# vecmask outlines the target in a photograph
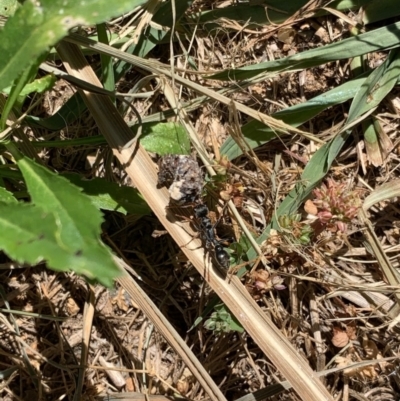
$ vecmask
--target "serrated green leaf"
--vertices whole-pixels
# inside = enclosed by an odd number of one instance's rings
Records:
[[[203,324],[207,329],[216,331],[217,332],[225,332],[236,331],[242,333],[244,330],[240,323],[236,318],[224,304],[220,304],[215,306],[215,312],[213,312],[208,320]]]
[[[18,203],[18,202],[12,193],[6,190],[5,188],[1,187],[0,188],[0,202],[8,204],[11,203]]]
[[[27,262],[32,264],[36,264],[42,261],[46,252],[46,246],[50,254],[55,254],[58,249],[56,242],[50,239],[56,236],[57,228],[54,215],[43,210],[35,206],[21,203],[12,205],[0,204],[0,224],[2,231],[8,234],[0,236],[0,246],[13,259],[21,263]],[[45,246],[37,246],[42,243]],[[53,243],[50,246],[48,242]]]
[[[5,17],[9,17],[13,15],[19,6],[19,4],[17,0],[0,0],[0,15]]]
[[[118,275],[118,271],[115,266],[107,266],[110,255],[106,248],[98,246],[87,247],[75,252],[60,247],[57,236],[59,231],[58,219],[53,213],[47,212],[41,208],[31,204],[0,204],[0,229],[8,235],[0,235],[0,248],[4,250],[8,256],[20,263],[36,264],[43,261],[47,261],[48,265],[55,270],[64,271],[74,270],[77,274],[81,274],[92,280],[96,279],[105,285],[110,286],[114,277]]]
[[[47,212],[54,213],[58,216],[60,228],[59,239],[59,244],[67,249],[78,250],[82,248],[87,238],[95,238],[99,236],[100,232],[100,226],[102,222],[102,215],[93,205],[89,197],[83,194],[80,189],[68,182],[66,178],[62,177],[39,165],[25,157],[18,157],[17,163],[24,177],[33,204],[42,208]]]
[[[10,17],[4,27],[0,32],[0,76],[0,91],[11,84],[18,75],[42,54],[64,37],[71,28],[81,25],[89,25],[99,23],[111,17],[120,15],[144,3],[146,0],[120,0],[114,3],[107,0],[44,0],[37,2],[26,0],[22,6],[18,8],[14,15]]]
[[[180,123],[166,122],[168,123],[146,124],[143,125],[143,132],[140,141],[141,145],[148,151],[160,154],[160,155],[171,154],[190,154],[190,139],[184,127]]]
[[[22,91],[20,91],[19,96],[26,96],[33,92],[38,93],[42,93],[52,88],[54,85],[57,79],[54,75],[50,74],[40,78],[36,79],[32,82],[27,84],[23,87]],[[6,94],[9,94],[11,90],[11,87],[6,87],[2,92]]]
[[[143,215],[148,215],[152,212],[147,204],[135,188],[129,187],[121,187],[116,183],[108,181],[102,178],[96,178],[89,180],[84,180],[79,174],[69,173],[62,175],[65,177],[71,182],[82,189],[85,194],[89,196],[95,206],[99,209],[122,212],[121,213],[125,214],[129,213],[142,216]]]
[[[40,255],[48,261],[51,268],[64,270],[71,269],[90,278],[95,278],[104,284],[110,285],[112,281],[119,273],[119,269],[114,263],[110,253],[100,241],[100,237],[102,218],[101,212],[93,205],[89,197],[82,193],[80,189],[73,185],[65,178],[53,173],[44,167],[21,155],[13,144],[7,144],[7,147],[13,155],[24,177],[33,204],[39,208],[47,215],[51,215],[55,219],[56,227],[54,237],[60,251],[77,258],[76,264],[64,265],[67,256],[63,255],[64,259],[50,261],[49,254]],[[42,252],[47,251],[43,248]]]
[[[32,82],[26,85],[25,86],[22,91],[21,90],[20,96],[26,96],[30,94],[31,93],[42,93],[52,88],[57,80],[57,79],[54,75],[50,74],[40,78],[36,79]]]

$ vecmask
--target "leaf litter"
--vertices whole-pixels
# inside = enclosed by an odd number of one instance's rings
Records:
[[[389,282],[370,244],[363,235],[365,228],[357,213],[374,189],[398,179],[399,142],[397,135],[399,116],[399,89],[395,86],[373,114],[394,147],[377,165],[370,160],[363,143],[361,130],[356,128],[322,181],[294,212],[276,216],[277,208],[295,186],[309,184],[301,181],[301,174],[321,145],[296,135],[277,136],[256,150],[244,148],[241,156],[232,160],[225,159],[219,149],[233,129],[252,120],[241,112],[236,123],[228,106],[209,101],[189,114],[198,134],[219,174],[208,181],[203,191],[219,238],[226,241],[238,266],[230,269],[242,277],[243,283],[253,298],[316,372],[336,368],[338,373],[325,376],[324,382],[332,395],[340,399],[398,399],[400,393],[396,359],[399,346],[396,310],[398,283]],[[19,368],[3,378],[1,399],[72,399],[82,354],[82,331],[91,323],[82,399],[107,399],[107,395],[126,392],[172,397],[176,394],[194,400],[208,398],[181,359],[157,332],[132,298],[120,286],[110,290],[94,285],[94,315],[92,323],[84,312],[90,289],[83,279],[73,274],[55,273],[40,266],[20,266],[2,255],[2,317],[0,334],[2,371],[14,366]],[[132,267],[143,288],[181,335],[228,399],[237,399],[285,379],[247,334],[240,331],[232,317],[153,216],[122,215],[107,210],[103,227],[103,240]],[[314,17],[312,6],[307,17],[298,16],[281,27],[272,25],[258,30],[227,21],[216,31],[207,32],[203,26],[191,27],[195,45],[190,50],[190,61],[183,42],[174,43],[178,68],[187,68],[195,63],[197,70],[185,72],[190,79],[216,90],[229,84],[203,78],[198,72],[208,73],[281,58],[350,37],[350,26],[337,16]],[[238,86],[231,98],[269,115],[312,98],[349,80],[352,73],[350,61],[343,60],[296,72],[278,74],[248,85]],[[72,147],[66,149],[46,148],[40,155],[58,171],[78,172],[88,177],[104,177],[129,186],[122,167],[115,162],[108,147]],[[394,269],[398,269],[400,219],[397,204],[387,196],[380,199],[367,211],[379,244]],[[345,122],[349,104],[331,106],[300,127],[328,143]],[[251,234],[258,239],[275,217],[277,223],[260,245],[270,270],[245,259],[250,247],[236,219],[221,206],[230,198],[235,198],[235,204]],[[34,139],[74,139],[98,132],[88,112],[59,132],[39,128],[31,134]],[[133,106],[145,115],[169,107],[162,95],[156,91],[154,97],[134,99]],[[46,113],[52,114],[61,93],[70,96],[70,87],[64,83],[55,87],[44,100]],[[168,64],[169,45],[158,45],[153,54]],[[191,10],[208,10],[213,5],[205,1],[195,1]],[[126,76],[117,84],[126,92],[135,84]],[[369,62],[379,64],[386,59],[387,53],[376,52]],[[277,394],[277,399],[300,399],[294,391]],[[181,102],[192,100],[196,95],[189,90],[181,92]],[[28,313],[62,317],[61,321],[37,317]],[[134,112],[127,111],[125,118],[130,121],[136,119]],[[10,319],[10,310],[23,311],[17,315]],[[116,34],[123,26],[115,24],[112,28]],[[231,5],[220,2],[218,10]],[[149,83],[146,89],[155,90],[155,84]],[[348,19],[357,17],[351,12],[347,12]],[[42,109],[37,115],[46,116]],[[100,61],[93,56],[94,65]]]

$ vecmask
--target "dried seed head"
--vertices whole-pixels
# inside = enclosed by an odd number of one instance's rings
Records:
[[[193,157],[185,155],[164,155],[158,162],[159,169],[158,178],[158,187],[167,186],[169,190],[171,201],[179,205],[196,201],[200,198],[203,184],[203,174],[197,162]]]

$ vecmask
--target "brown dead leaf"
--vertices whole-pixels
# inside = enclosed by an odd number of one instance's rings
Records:
[[[382,356],[379,351],[374,341],[370,340],[365,336],[363,336],[363,338],[362,345],[368,359],[378,359],[382,358]]]
[[[364,379],[369,379],[369,380],[377,378],[378,374],[374,368],[374,366],[368,366],[364,368],[361,373]]]
[[[337,327],[333,327],[333,331],[332,344],[336,347],[341,348],[345,347],[348,343],[349,342],[349,338],[346,332],[341,329],[342,328]]]
[[[177,389],[180,393],[184,395],[187,394],[190,388],[190,384],[185,380],[179,380],[176,385]]]
[[[220,191],[220,197],[225,201],[227,201],[232,200],[235,205],[235,206],[240,208],[243,207],[243,196],[244,188],[243,184],[239,182],[240,183],[235,183],[234,185],[230,184],[226,184],[225,189]]]
[[[279,41],[286,44],[287,45],[291,45],[293,42],[295,38],[296,34],[296,30],[290,27],[284,27],[280,29],[279,28],[277,35]]]
[[[336,365],[337,363],[337,368],[342,369],[354,363],[353,362],[350,354],[345,357],[341,356],[337,356],[335,359]],[[357,372],[357,370],[353,368],[348,368],[350,369],[345,369],[343,370],[343,374],[350,377],[355,375]]]
[[[375,372],[372,366],[368,366],[366,367],[360,367],[362,368],[353,367],[347,368],[343,370],[343,375],[344,375],[348,377],[355,377],[365,381],[366,378],[370,378],[374,377],[372,372]],[[347,355],[346,357],[336,357],[335,360],[336,363],[338,368],[344,368],[353,364],[355,363],[352,359],[351,355]],[[371,370],[372,367],[372,371]]]
[[[355,340],[357,337],[356,333],[356,329],[355,324],[350,324],[346,326],[346,333],[349,339],[351,340]]]
[[[78,305],[72,297],[69,297],[66,302],[65,306],[65,310],[68,315],[71,316],[75,316],[79,313],[80,309],[79,305]]]
[[[316,216],[318,213],[318,209],[311,200],[307,200],[304,205],[304,209],[306,213]]]
[[[125,295],[125,290],[122,288],[121,287],[118,291],[117,295],[112,299],[112,303],[117,305],[117,307],[121,310],[126,312],[129,308],[126,302]]]
[[[131,392],[135,391],[135,387],[133,379],[130,377],[129,376],[126,380],[126,382],[125,387],[127,392]]]

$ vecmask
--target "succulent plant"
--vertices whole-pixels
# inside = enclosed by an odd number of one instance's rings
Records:
[[[313,230],[310,225],[304,222],[301,222],[301,214],[293,214],[291,215],[283,215],[278,218],[282,233],[286,235],[290,235],[290,239],[296,243],[298,243],[301,245],[307,245],[310,241],[310,237],[313,232]]]

